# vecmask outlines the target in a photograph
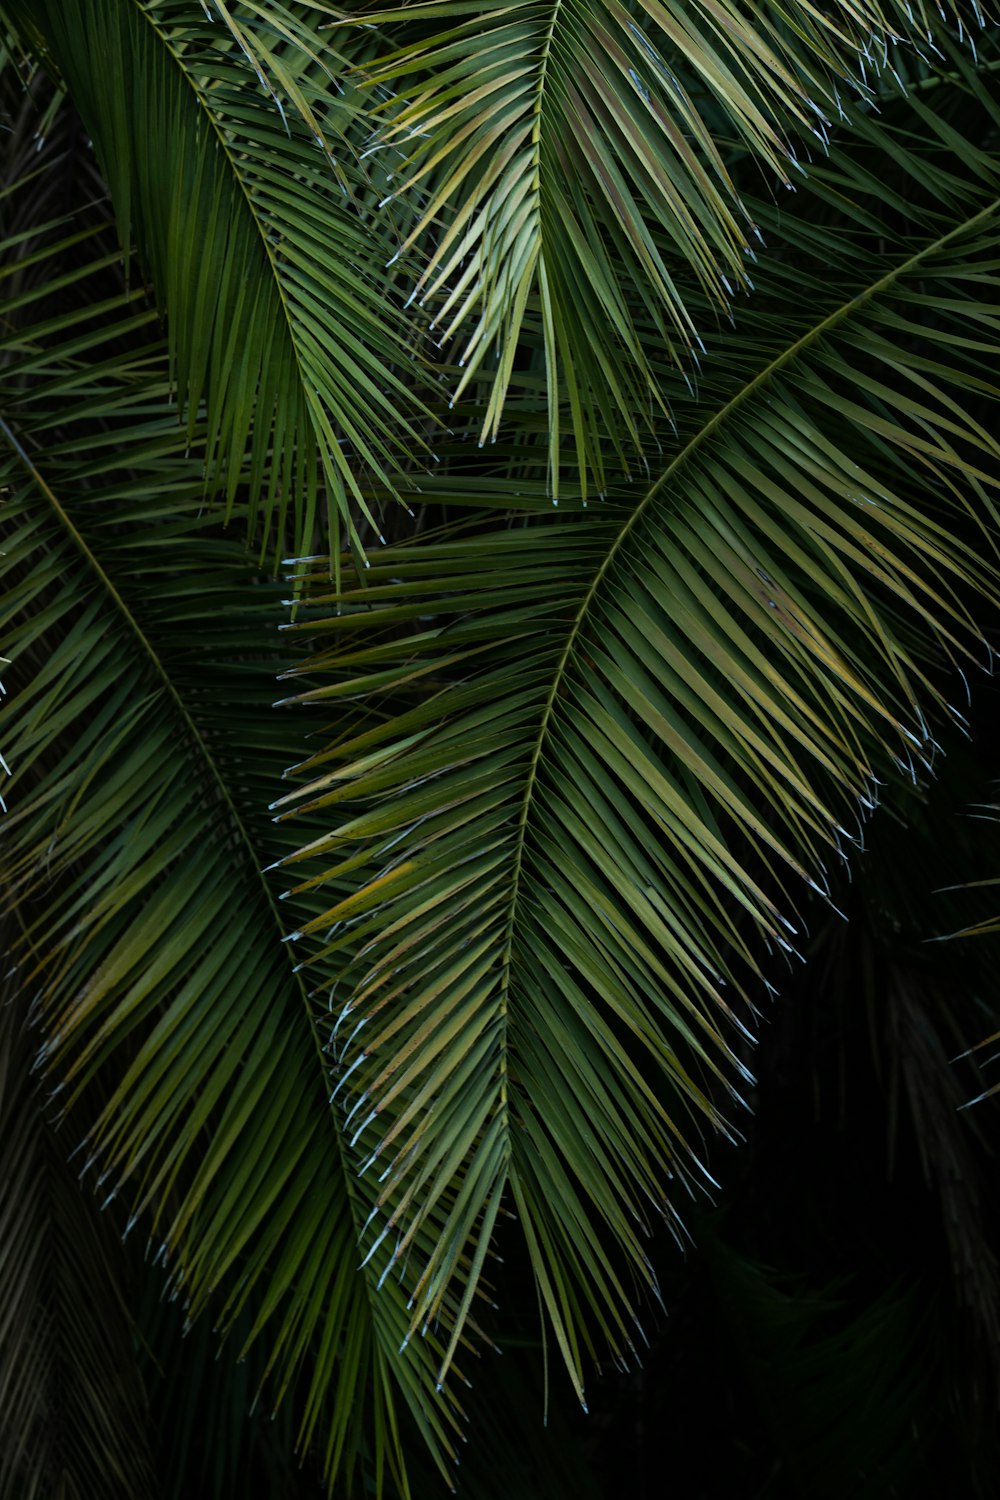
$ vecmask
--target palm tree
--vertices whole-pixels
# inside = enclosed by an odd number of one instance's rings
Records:
[[[696,1221],[736,1343],[796,1321],[780,1367],[753,1380],[786,1410],[798,1346],[819,1339],[831,1380],[851,1362],[815,1320],[847,1295],[832,1273],[811,1311],[742,1218],[706,1219],[705,1198],[747,1119],[753,1028],[773,989],[811,986],[796,1013],[882,929],[883,891],[856,907],[846,959],[829,917],[878,796],[920,829],[927,781],[964,680],[987,657],[996,601],[998,131],[995,39],[979,18],[860,4],[743,14],[732,5],[525,4],[482,12],[448,1],[342,16],[302,0],[5,0],[2,385],[5,750],[12,771],[2,867],[7,947],[3,1115],[15,1183],[45,1175],[45,1194],[10,1193],[2,1255],[24,1288],[0,1366],[0,1425],[11,1492],[138,1496],[165,1463],[134,1383],[187,1434],[176,1493],[251,1482],[293,1495],[292,1444],[338,1493],[437,1494],[480,1400],[474,1494],[594,1489],[538,1440],[527,1470],[511,1480],[503,1442],[551,1350],[580,1402],[595,1360],[631,1361],[654,1297],[685,1301],[676,1248]],[[993,1029],[979,945],[967,944],[971,987],[960,1003],[894,948],[881,1042],[914,1102],[914,1151],[943,1138],[968,1182],[982,1171],[937,1022],[948,1011],[960,1051]],[[986,1343],[997,1319],[987,1214],[937,1173],[956,1285]],[[850,1357],[895,1338],[888,1390],[928,1336],[911,1288],[877,1287],[855,1311]],[[230,1466],[191,1437],[217,1327],[237,1359],[207,1442],[233,1417]],[[902,1418],[855,1468],[884,1478],[934,1385],[906,1387]],[[804,1407],[787,1469],[804,1494],[820,1472]],[[244,1423],[240,1380],[280,1413],[274,1429]],[[528,1354],[524,1376],[500,1378],[489,1347],[512,1340]],[[81,1278],[102,1297],[104,1338],[78,1317]],[[970,891],[937,933],[981,920]],[[187,1343],[160,1300],[182,1303]]]

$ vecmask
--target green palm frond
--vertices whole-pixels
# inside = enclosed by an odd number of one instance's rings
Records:
[[[211,1316],[272,1406],[287,1401],[328,1482],[345,1493],[432,1493],[458,1452],[462,1419],[453,1392],[499,1324],[485,1304],[519,1282],[498,1261],[513,1244],[581,1397],[588,1354],[626,1351],[656,1277],[649,1237],[659,1216],[681,1237],[683,1193],[701,1191],[711,1136],[728,1133],[747,1071],[752,1004],[879,786],[931,763],[948,673],[974,651],[982,595],[995,602],[1000,115],[992,61],[977,76],[960,46],[938,36],[950,72],[872,115],[846,110],[832,150],[781,204],[753,199],[754,180],[780,164],[865,35],[882,58],[882,12],[793,10],[751,32],[729,6],[636,10],[512,7],[486,17],[443,3],[385,17],[389,40],[354,25],[336,52],[310,4],[173,0],[0,5],[72,92],[109,180],[110,206],[86,144],[39,74],[0,58],[8,146],[0,191],[0,621],[11,701],[1,725],[12,773],[0,863],[0,914],[13,930],[12,1003],[44,1036],[39,1065],[67,1118],[47,1143],[85,1135],[79,1166],[148,1241],[189,1321]],[[282,639],[279,592],[243,553],[244,531],[300,549],[328,524],[356,552],[395,484],[433,528],[376,553],[363,581],[295,574],[306,601]],[[396,305],[395,256],[425,249],[427,300],[469,340],[466,391],[479,402],[442,443],[440,474],[417,490],[436,392]],[[586,506],[605,433],[623,460],[652,437],[656,471]],[[274,784],[303,736],[304,712],[272,712],[273,674],[290,660],[291,689],[321,722],[280,802]],[[749,303],[731,302],[721,278],[745,264],[742,213],[766,241]],[[726,308],[736,322],[680,374],[685,342]],[[385,97],[382,156],[363,158],[364,111]],[[491,436],[507,400],[504,438],[483,455],[466,440],[482,413]],[[396,149],[411,188],[384,213]],[[523,1483],[547,1484],[552,1451],[539,1444]],[[547,498],[555,466],[576,477],[557,512]],[[418,1432],[430,1455],[409,1480],[405,1452]],[[222,493],[240,538],[223,534],[209,493]],[[502,1486],[504,1431],[482,1493]],[[22,1233],[9,1264],[42,1264]],[[14,1125],[14,1155],[32,1160],[28,1126]]]
[[[422,245],[427,259],[414,292],[433,312],[433,326],[460,351],[456,401],[487,359],[497,361],[490,392],[478,411],[483,440],[495,439],[526,324],[541,331],[548,396],[552,483],[558,485],[563,429],[570,434],[578,467],[605,488],[609,439],[626,471],[663,414],[663,391],[642,321],[652,324],[656,349],[668,361],[684,363],[735,292],[748,287],[761,232],[733,179],[734,160],[747,153],[786,187],[799,178],[796,156],[842,113],[837,84],[870,94],[879,71],[890,71],[889,39],[910,33],[924,45],[931,32],[922,6],[839,3],[822,12],[807,4],[745,8],[728,0],[693,7],[680,1],[527,0],[492,8],[467,0],[434,0],[365,14],[364,18],[417,37],[381,60],[371,79],[396,91],[375,113],[383,119],[375,144],[400,181],[393,198],[419,206],[419,217],[405,243]],[[697,289],[715,306],[707,316],[698,304]]]
[[[650,1214],[679,1215],[671,1176],[690,1186],[702,1178],[703,1135],[726,1130],[725,1101],[738,1094],[740,1013],[764,952],[792,948],[798,882],[823,888],[825,859],[841,852],[881,780],[909,773],[934,754],[929,719],[945,710],[938,668],[971,646],[969,600],[994,590],[997,388],[982,365],[1000,330],[1000,180],[994,154],[1000,109],[957,88],[938,110],[899,102],[881,122],[860,116],[780,224],[785,250],[761,265],[757,291],[733,338],[708,349],[700,404],[674,402],[680,437],[656,480],[585,514],[545,511],[508,530],[431,537],[380,552],[361,586],[331,592],[325,574],[306,580],[312,612],[294,629],[317,644],[299,701],[339,713],[333,742],[297,769],[306,784],[279,805],[326,818],[328,833],[303,844],[301,896],[332,886],[325,908],[295,934],[311,941],[316,982],[330,978],[344,1123],[370,1213],[368,1254],[391,1253],[413,1297],[413,1333],[459,1309],[441,1368],[447,1368],[505,1204],[515,1211],[560,1348],[581,1393],[584,1349],[602,1334],[619,1350],[630,1342],[636,1290],[650,1281],[644,1242]]]
[[[423,446],[415,427],[423,408],[412,388],[410,342],[390,299],[385,264],[399,247],[395,222],[372,212],[384,189],[359,162],[356,90],[342,80],[348,64],[317,37],[317,14],[310,7],[194,0],[59,0],[39,5],[10,0],[1,12],[30,35],[36,28],[91,133],[125,246],[135,237],[167,321],[173,377],[191,438],[203,416],[204,483],[233,506],[239,485],[249,479],[253,515],[259,508],[276,554],[314,542],[325,507],[332,532],[357,541],[357,514],[366,511],[358,477],[369,472],[387,487],[402,452]]]
[[[357,1274],[361,1215],[323,1051],[329,1024],[306,993],[272,883],[261,871],[288,851],[289,841],[261,814],[287,754],[284,719],[269,711],[281,648],[277,589],[257,576],[239,541],[221,537],[203,506],[204,429],[196,426],[190,446],[171,401],[167,351],[140,290],[124,290],[112,229],[98,209],[13,234],[0,243],[0,286],[15,288],[0,310],[0,476],[4,497],[0,520],[1,630],[7,655],[4,748],[11,773],[4,826],[0,904],[20,925],[15,948],[18,994],[32,1000],[44,1026],[43,1058],[78,1130],[88,1135],[83,1174],[127,1201],[192,1319],[209,1307],[224,1328],[256,1294],[252,1337],[265,1345],[268,1398],[276,1403],[300,1368],[306,1370],[298,1439],[315,1443],[328,1476],[364,1466],[377,1490],[389,1481],[406,1494],[396,1407],[407,1409],[441,1464],[453,1448],[456,1413],[435,1390],[435,1341],[394,1367],[409,1321],[403,1290],[392,1282],[376,1296],[382,1266]],[[54,137],[36,172],[8,192],[4,205],[16,223],[18,198],[44,189],[46,171],[61,178],[63,156]],[[88,1084],[102,1078],[107,1102],[97,1118],[86,1116]]]

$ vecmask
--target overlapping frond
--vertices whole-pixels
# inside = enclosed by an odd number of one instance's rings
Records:
[[[348,64],[317,38],[317,12],[306,6],[192,0],[65,0],[37,4],[10,0],[2,11],[30,35],[37,28],[91,134],[126,246],[135,236],[167,323],[173,376],[190,435],[203,416],[204,484],[232,504],[246,479],[275,554],[313,544],[328,516],[332,533],[357,538],[357,517],[366,510],[357,479],[367,472],[388,488],[401,451],[420,449],[421,403],[411,387],[411,349],[383,267],[399,245],[394,221],[372,213],[383,191],[358,161],[356,91],[341,81]]]
[[[375,1296],[382,1265],[357,1275],[361,1208],[344,1154],[323,1048],[327,1027],[306,994],[269,878],[260,873],[289,847],[262,812],[287,752],[283,717],[270,712],[279,647],[277,590],[256,576],[239,539],[222,537],[203,504],[201,427],[188,447],[170,399],[167,352],[142,294],[122,289],[119,253],[100,213],[15,232],[0,244],[0,289],[14,288],[0,309],[0,578],[0,629],[7,657],[4,750],[11,772],[0,862],[0,904],[18,928],[12,955],[18,996],[41,1019],[52,1086],[88,1142],[75,1167],[108,1198],[124,1198],[193,1318],[208,1308],[227,1326],[255,1289],[259,1311],[252,1334],[268,1347],[268,1399],[277,1400],[296,1371],[307,1369],[300,1439],[317,1443],[328,1476],[359,1467],[379,1491],[391,1471],[405,1494],[397,1409],[402,1403],[442,1464],[453,1447],[455,1414],[436,1393],[434,1341],[394,1368],[409,1321],[403,1291],[392,1282]],[[63,168],[57,141],[4,208]],[[87,1083],[99,1074],[107,1102],[98,1118],[85,1118]]]
[[[41,31],[92,132],[113,193],[119,240],[49,111],[18,183],[0,195],[0,561],[11,793],[0,867],[0,912],[18,927],[12,983],[46,1035],[40,1062],[88,1139],[82,1176],[127,1201],[193,1319],[209,1309],[265,1355],[267,1394],[304,1391],[300,1435],[347,1488],[406,1488],[400,1420],[419,1429],[440,1471],[454,1455],[459,1416],[443,1381],[464,1367],[492,1256],[518,1235],[580,1395],[587,1348],[627,1348],[640,1298],[655,1285],[645,1241],[657,1214],[682,1234],[678,1195],[705,1181],[704,1138],[732,1129],[761,954],[794,949],[800,883],[819,893],[880,781],[931,760],[944,676],[973,640],[976,595],[994,587],[1000,220],[1000,107],[954,50],[952,73],[876,120],[855,116],[787,213],[730,182],[745,154],[783,171],[787,131],[823,123],[824,90],[886,16],[865,6],[746,19],[733,7],[510,6],[487,16],[451,3],[408,8],[378,79],[396,82],[379,157],[357,160],[356,72],[316,38],[316,10],[262,0],[9,2],[0,12]],[[469,331],[467,391],[485,392],[487,436],[517,378],[519,431],[485,460],[454,440],[419,503],[465,506],[466,522],[379,552],[365,578],[334,589],[319,566],[292,634],[276,637],[277,594],[205,508],[206,490],[222,491],[239,521],[302,547],[327,501],[335,533],[354,501],[389,503],[396,433],[423,452],[383,262],[419,240],[430,256],[423,288],[447,332]],[[537,459],[562,462],[561,421],[575,436],[567,468],[602,476],[601,433],[626,457],[647,428],[663,446],[649,482],[620,484],[600,507],[551,509]],[[734,336],[709,340],[690,395],[675,368],[701,307],[723,306],[745,262],[747,224],[770,244]],[[291,691],[333,723],[272,822],[262,815],[302,717],[269,712],[276,664],[297,652]],[[416,233],[375,212],[397,149],[424,223]],[[168,324],[166,343],[134,261],[121,250],[134,229]],[[282,862],[296,883],[280,906],[266,869]],[[87,1118],[95,1078],[108,1104]]]
[[[413,1298],[412,1330],[429,1327],[460,1297],[457,1337],[505,1204],[516,1213],[557,1339],[579,1385],[584,1341],[602,1331],[619,1350],[631,1339],[634,1286],[650,1280],[643,1242],[650,1214],[678,1214],[670,1179],[699,1180],[703,1135],[726,1129],[725,1105],[740,1084],[746,983],[767,949],[792,949],[798,882],[823,889],[824,861],[843,852],[880,782],[933,757],[932,715],[944,710],[938,669],[971,643],[969,601],[994,587],[999,390],[982,360],[1000,332],[1000,178],[990,143],[999,138],[1000,110],[980,86],[976,104],[958,87],[935,104],[898,105],[876,125],[861,116],[780,225],[786,251],[761,266],[757,292],[732,339],[708,348],[700,404],[675,402],[680,438],[656,480],[584,514],[540,508],[524,525],[428,538],[380,552],[361,586],[332,593],[322,574],[307,580],[313,611],[295,628],[317,643],[300,701],[338,712],[337,737],[297,771],[306,784],[281,805],[325,817],[329,832],[301,848],[302,895],[332,885],[331,900],[297,935],[313,941],[313,974],[353,969],[331,989],[343,1116],[370,1213],[369,1253],[390,1249]]]
[[[373,79],[396,90],[393,102],[382,106],[376,147],[399,181],[395,197],[418,205],[421,214],[406,243],[420,243],[427,258],[415,290],[444,341],[456,339],[463,371],[454,386],[457,399],[486,360],[497,361],[490,394],[478,413],[484,440],[495,438],[526,321],[542,332],[548,397],[552,483],[557,485],[564,429],[572,437],[575,463],[604,489],[610,444],[627,472],[663,413],[662,385],[643,320],[650,321],[657,357],[685,364],[709,324],[696,293],[724,311],[737,288],[747,288],[761,234],[732,179],[733,157],[748,151],[768,175],[790,187],[801,155],[841,112],[838,85],[869,92],[878,71],[891,68],[889,45],[897,36],[930,34],[923,8],[895,3],[756,5],[649,0],[631,6],[615,0],[526,0],[489,8],[470,0],[436,0],[363,14],[388,30],[405,26],[406,44],[383,60]]]

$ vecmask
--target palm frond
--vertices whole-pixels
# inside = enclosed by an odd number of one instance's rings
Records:
[[[333,742],[296,769],[305,783],[280,805],[326,818],[329,832],[302,845],[300,895],[333,886],[325,908],[294,935],[310,940],[317,985],[329,978],[345,1124],[371,1216],[369,1254],[391,1253],[410,1290],[414,1333],[460,1305],[441,1367],[446,1370],[505,1206],[514,1209],[559,1346],[581,1393],[583,1353],[592,1337],[628,1346],[638,1287],[650,1285],[644,1242],[649,1216],[665,1212],[680,1234],[677,1192],[704,1180],[703,1135],[723,1131],[742,1065],[734,1039],[765,950],[792,950],[798,883],[824,888],[824,860],[842,854],[883,779],[910,774],[933,755],[932,715],[946,711],[938,667],[961,660],[975,635],[968,601],[996,589],[997,389],[982,366],[999,333],[1000,178],[989,152],[1000,122],[996,101],[957,90],[914,136],[910,103],[878,122],[860,116],[780,224],[785,251],[768,259],[734,339],[708,348],[700,405],[674,403],[681,436],[657,479],[585,514],[545,511],[508,530],[475,529],[381,552],[361,586],[331,592],[325,574],[306,579],[312,611],[293,629],[317,644],[298,701],[339,714]]]
[[[605,489],[609,441],[627,472],[663,413],[663,391],[637,311],[648,320],[667,359],[683,364],[749,277],[761,236],[754,214],[733,181],[733,160],[746,153],[788,188],[799,179],[799,155],[843,113],[837,84],[870,98],[878,72],[891,69],[889,42],[908,34],[924,45],[932,33],[923,7],[875,3],[743,7],[730,0],[694,7],[677,0],[614,1],[522,0],[493,9],[467,0],[434,1],[363,13],[365,20],[417,34],[372,70],[372,83],[394,89],[394,98],[376,109],[383,121],[375,145],[400,181],[392,196],[420,207],[405,243],[423,246],[426,261],[415,289],[444,341],[461,338],[456,402],[486,360],[497,362],[480,420],[484,442],[496,437],[527,320],[542,331],[553,483],[557,489],[565,430],[575,448],[575,464]]]
[[[136,1366],[133,1328],[122,1298],[122,1253],[114,1226],[98,1212],[99,1204],[83,1193],[67,1160],[68,1144],[53,1128],[42,1085],[32,1066],[39,1042],[29,1025],[14,973],[0,987],[0,1271],[5,1289],[0,1314],[0,1493],[32,1500],[60,1494],[68,1500],[139,1500],[154,1493],[143,1389]],[[4,925],[5,951],[9,953],[11,931]]]
[[[197,0],[137,0],[109,6],[97,0],[23,4],[10,0],[2,14],[29,33],[39,32],[92,136],[125,246],[136,238],[168,325],[173,378],[191,439],[203,416],[204,484],[232,507],[245,479],[276,556],[314,543],[328,509],[330,529],[358,543],[357,514],[366,511],[357,477],[369,471],[387,488],[404,448],[420,450],[423,440],[414,425],[424,409],[412,390],[410,341],[389,300],[385,264],[399,247],[394,220],[371,212],[383,191],[358,161],[356,90],[341,81],[348,64],[318,38],[316,11],[279,2],[200,5]]]
[[[396,1407],[407,1409],[441,1465],[453,1450],[456,1413],[435,1390],[435,1340],[396,1363],[409,1320],[403,1291],[393,1283],[376,1296],[381,1265],[357,1275],[361,1206],[344,1153],[339,1113],[330,1107],[325,1018],[306,993],[270,878],[260,873],[290,847],[261,811],[287,752],[283,718],[269,711],[280,648],[277,589],[257,576],[239,541],[221,536],[203,506],[204,429],[196,425],[190,446],[171,401],[167,351],[141,289],[122,290],[119,250],[101,209],[15,231],[0,243],[0,287],[14,287],[0,312],[2,631],[9,659],[4,727],[10,778],[0,888],[2,911],[17,922],[17,993],[33,1004],[45,1030],[41,1061],[88,1147],[78,1166],[128,1203],[192,1320],[210,1307],[223,1328],[257,1295],[251,1338],[266,1347],[267,1393],[277,1403],[299,1370],[306,1370],[298,1438],[318,1442],[325,1473],[407,1492]],[[65,184],[58,133],[47,142],[36,171],[5,196],[12,223],[32,220],[17,204],[43,190],[47,170]],[[104,1079],[106,1104],[96,1118],[86,1116],[88,1083]]]

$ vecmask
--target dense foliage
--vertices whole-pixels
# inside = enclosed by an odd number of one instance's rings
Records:
[[[1000,349],[1000,48],[980,11],[847,3],[744,8],[730,0],[550,0],[491,7],[450,0],[346,13],[302,0],[3,0],[0,387],[5,755],[10,768],[0,867],[0,916],[9,955],[0,1020],[0,1261],[10,1293],[0,1317],[0,1494],[32,1496],[440,1494],[461,1473],[472,1497],[653,1494],[668,1463],[685,1495],[874,1495],[989,1491],[998,1383],[992,1096],[973,1049],[998,1028],[992,922],[1000,845],[990,810],[997,718],[986,675],[997,630]]]

